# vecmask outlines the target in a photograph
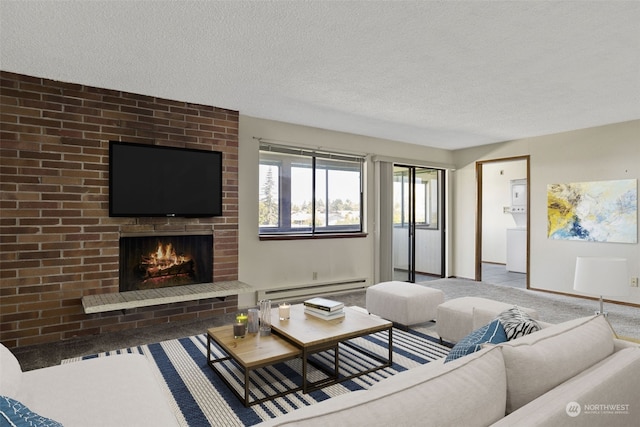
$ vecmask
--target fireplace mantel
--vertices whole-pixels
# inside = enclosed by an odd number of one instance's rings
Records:
[[[253,288],[247,284],[239,281],[223,281],[225,282],[206,283],[173,287],[94,295],[81,297],[85,314],[99,313],[165,304],[211,298],[219,298],[242,293],[255,292]]]

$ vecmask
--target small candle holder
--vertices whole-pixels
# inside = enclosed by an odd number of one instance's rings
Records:
[[[284,320],[289,320],[290,318],[290,304],[286,303],[281,303],[279,306],[278,310],[279,314],[279,320],[283,321]]]
[[[245,312],[241,312],[236,315],[234,326],[234,338],[238,339],[239,338],[244,338],[247,329],[248,321],[248,316]]]
[[[243,312],[241,312],[236,315],[236,322],[245,324],[246,326],[248,322],[248,314]]]
[[[246,324],[241,322],[235,322],[233,326],[234,335],[234,339],[240,339],[245,337],[246,331]]]

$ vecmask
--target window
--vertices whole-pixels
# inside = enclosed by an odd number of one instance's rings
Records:
[[[261,235],[355,233],[362,232],[362,172],[364,157],[279,146],[261,142],[260,149],[259,178],[259,230]]]
[[[394,167],[394,203],[393,218],[394,226],[399,226],[404,227],[408,225],[410,215],[411,175],[413,177],[415,212],[415,226],[423,228],[438,229],[438,187],[439,171],[434,169],[428,169],[412,167],[401,167]]]

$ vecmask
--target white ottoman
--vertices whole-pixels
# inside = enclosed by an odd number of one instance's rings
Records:
[[[437,308],[444,300],[444,293],[440,290],[412,283],[396,281],[382,282],[366,289],[366,307],[368,312],[406,327],[410,325],[427,322],[436,318]]]
[[[442,304],[437,307],[436,324],[436,331],[442,340],[455,344],[474,330],[492,321],[498,314],[515,306],[513,304],[505,303],[478,297],[463,297],[450,300]],[[539,318],[538,317],[536,310],[519,306],[521,310],[535,319]]]

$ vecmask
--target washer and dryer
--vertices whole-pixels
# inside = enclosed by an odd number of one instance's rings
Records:
[[[506,266],[507,271],[522,273],[526,273],[526,251],[527,235],[526,231],[527,221],[526,217],[527,207],[527,202],[526,193],[527,183],[526,179],[519,179],[515,180],[511,180],[511,203],[510,212],[517,226],[507,228],[507,242],[506,247],[507,251]]]

